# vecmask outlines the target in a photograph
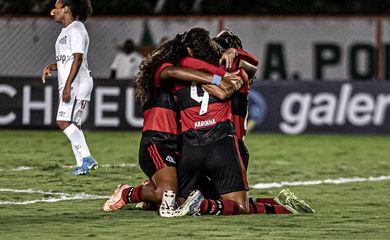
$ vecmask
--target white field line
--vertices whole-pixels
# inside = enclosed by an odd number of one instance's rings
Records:
[[[72,194],[57,192],[37,190],[28,189],[24,190],[0,188],[0,192],[17,193],[36,194],[53,195],[60,196],[57,198],[45,198],[26,201],[0,201],[0,205],[21,205],[32,204],[41,202],[50,203],[62,201],[79,200],[87,200],[108,199],[110,196],[102,196],[91,194],[84,193]],[[372,177],[364,178],[359,177],[347,178],[329,179],[321,180],[299,181],[290,182],[284,181],[285,182],[263,183],[258,183],[250,187],[253,189],[263,189],[278,188],[286,186],[304,186],[309,185],[332,184],[341,184],[357,182],[366,182],[385,181],[390,180],[390,176],[380,176],[376,177]]]
[[[281,182],[265,183],[258,183],[251,186],[252,189],[263,189],[278,188],[286,186],[303,186],[310,185],[331,184],[341,184],[357,182],[364,182],[383,181],[390,180],[390,176],[379,176],[377,177],[369,177],[365,178],[359,177],[345,178],[331,179],[319,180],[299,181],[289,182],[285,181]]]
[[[24,190],[14,189],[8,189],[0,188],[0,192],[17,193],[36,194],[55,195],[60,197],[54,198],[54,197],[38,199],[25,201],[0,201],[0,205],[24,205],[38,203],[43,202],[48,203],[52,203],[61,201],[80,200],[88,200],[107,199],[110,197],[108,196],[102,196],[91,194],[84,193],[72,194],[58,192],[54,192],[48,191],[47,192],[40,190],[36,190],[28,189]]]
[[[120,163],[122,164],[107,164],[99,165],[99,168],[103,167],[104,168],[127,168],[136,167],[139,165],[134,163],[129,164],[125,163]],[[0,169],[0,172],[13,171],[23,171],[35,169],[33,167],[19,166],[13,169]],[[61,168],[74,168],[77,166],[71,166],[63,165],[65,166],[61,166]]]

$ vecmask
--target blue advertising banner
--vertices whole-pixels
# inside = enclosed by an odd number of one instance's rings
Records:
[[[287,81],[283,82],[258,82],[252,87],[250,96],[249,119],[256,122],[254,129],[256,131],[269,132],[281,132],[287,134],[316,133],[320,132],[327,133],[390,133],[390,117],[387,110],[390,104],[390,83],[383,81],[351,82],[302,82]],[[250,114],[254,112],[258,114]]]

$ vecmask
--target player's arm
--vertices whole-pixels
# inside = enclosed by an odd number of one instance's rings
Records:
[[[64,102],[69,102],[71,98],[71,85],[72,83],[75,79],[79,71],[81,64],[83,60],[83,54],[81,53],[74,53],[73,56],[73,63],[72,63],[70,72],[66,81],[64,89],[62,94],[62,98]]]
[[[226,63],[226,68],[231,68],[234,63],[234,57],[238,57],[239,61],[237,62],[239,63],[238,68],[243,68],[246,72],[248,75],[250,84],[252,84],[256,78],[255,75],[257,71],[257,66],[259,62],[255,56],[241,49],[229,48],[222,56],[220,61]]]
[[[223,92],[228,96],[230,96],[241,87],[242,83],[243,83],[240,77],[235,74],[225,73],[225,76],[221,77],[221,76],[192,69],[172,66],[169,66],[164,68],[160,74],[160,79],[165,80],[172,79],[172,78],[183,81],[188,81],[195,82],[201,84],[207,84],[219,89],[221,91],[218,93]]]
[[[249,82],[251,84],[255,81],[256,77],[257,67],[251,64],[244,60],[241,60],[239,63],[239,68],[242,68],[246,72],[248,76]]]
[[[212,95],[221,100],[224,100],[230,97],[234,94],[234,92],[230,93],[229,94],[223,91],[219,87],[212,85],[206,84],[208,85],[202,85],[202,88],[211,95]]]
[[[196,58],[190,57],[185,57],[180,61],[180,65],[187,68],[206,71],[216,75],[224,76],[229,76],[230,73],[226,72],[226,71],[223,66],[218,67]],[[221,81],[221,84],[217,85],[223,91],[229,96],[233,95],[232,89],[225,87],[225,85],[224,81]],[[236,91],[242,86],[243,82],[241,78],[238,78],[238,82],[234,79],[230,79],[235,86],[234,91]],[[233,73],[234,76],[238,73]],[[211,94],[215,96],[217,95]]]
[[[237,55],[240,60],[243,60],[257,67],[257,66],[259,63],[258,59],[253,55],[248,52],[247,52],[242,49],[237,48],[236,51],[237,51]]]
[[[45,84],[46,76],[51,76],[52,71],[57,71],[57,64],[50,64],[46,65],[46,66],[42,72],[41,79],[43,83],[44,84]]]
[[[224,62],[225,64],[225,66],[228,70],[232,68],[234,60],[238,55],[238,51],[237,50],[233,48],[229,48],[229,49],[225,51],[222,55],[220,59],[220,64],[221,66]]]

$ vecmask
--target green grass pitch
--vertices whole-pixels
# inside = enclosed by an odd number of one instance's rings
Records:
[[[138,210],[130,205],[124,209],[111,213],[105,213],[101,209],[105,199],[60,201],[51,203],[45,202],[21,205],[11,204],[0,204],[0,239],[162,239],[390,239],[390,180],[385,181],[359,182],[334,185],[326,184],[288,187],[308,203],[318,212],[312,215],[248,215],[227,217],[221,216],[206,216],[163,219],[154,212]],[[0,135],[0,190],[0,202],[8,201],[12,203],[60,197],[46,192],[58,192],[69,194],[86,193],[101,196],[110,195],[119,183],[139,184],[146,178],[138,166],[138,149],[140,132],[102,132],[86,131],[85,135],[91,150],[101,167],[88,176],[70,176],[70,166],[75,164],[69,142],[60,131],[49,131],[1,130]],[[246,142],[251,155],[248,174],[249,184],[289,181],[302,181],[360,177],[390,176],[390,152],[389,148],[390,136],[334,135],[310,135],[292,136],[264,134],[252,134],[247,137]],[[250,190],[250,196],[265,197],[275,196],[281,188]],[[30,189],[47,193],[22,193],[8,192],[3,189]],[[29,170],[18,171],[14,170],[19,166],[30,167]]]

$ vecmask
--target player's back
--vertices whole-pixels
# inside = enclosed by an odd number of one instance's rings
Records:
[[[175,85],[175,89],[181,111],[181,115],[183,139],[185,143],[195,146],[202,146],[218,140],[229,135],[233,135],[234,131],[232,123],[231,105],[229,100],[223,101],[211,95],[204,91],[201,85],[189,82],[177,81]]]
[[[163,64],[156,72],[155,83],[155,88],[153,96],[143,106],[143,111],[144,123],[141,143],[146,144],[158,144],[174,150],[178,150],[181,140],[181,129],[179,119],[179,109],[173,94],[173,86],[171,81],[160,82],[159,76],[164,67],[169,65]]]

